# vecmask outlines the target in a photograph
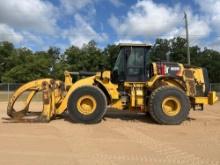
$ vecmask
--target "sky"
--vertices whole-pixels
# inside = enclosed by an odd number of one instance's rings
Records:
[[[156,38],[163,38],[170,39],[178,36],[185,37],[184,11],[188,16],[189,25],[190,45],[197,45],[214,49],[220,51],[220,0],[0,0],[0,41],[9,41],[13,43],[18,47],[26,47],[35,50],[46,50],[51,46],[55,46],[64,49],[72,45],[80,47],[91,40],[95,40],[100,48],[104,48],[108,44],[115,44],[123,42],[144,43],[154,44]]]

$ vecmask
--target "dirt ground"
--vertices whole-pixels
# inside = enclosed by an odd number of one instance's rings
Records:
[[[93,125],[74,124],[62,119],[52,121],[48,124],[12,123],[4,123],[5,120],[1,119],[0,126],[0,164],[12,165],[35,165],[44,164],[63,165],[61,164],[70,165],[87,164],[91,165],[95,164],[102,165],[115,165],[119,164],[132,165],[136,164],[140,165],[153,164],[157,165],[162,164],[200,164],[205,164],[209,165],[216,164],[220,164],[220,102],[214,106],[207,106],[205,111],[201,112],[197,111],[191,111],[190,118],[179,126],[164,126],[155,124],[149,116],[144,116],[139,114],[129,113],[108,112],[104,119],[101,123]],[[6,117],[6,102],[1,102],[0,113],[1,117]],[[36,109],[41,108],[40,103],[34,102],[31,107]]]

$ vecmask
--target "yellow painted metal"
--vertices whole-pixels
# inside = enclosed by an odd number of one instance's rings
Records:
[[[164,78],[165,77],[160,75],[156,75],[154,76],[146,82],[147,89],[148,88],[152,88],[158,80],[162,83],[161,84],[169,86],[176,87],[180,89],[185,90],[184,88],[184,84],[180,84],[183,83],[179,81],[181,80],[168,79]],[[180,74],[182,74],[181,72]]]
[[[142,87],[136,87],[135,90],[136,94],[135,92],[136,100],[136,106],[144,106],[144,91]]]
[[[203,70],[202,68],[194,67],[192,68],[187,68],[185,71],[190,73],[190,71],[192,75],[188,74],[190,75],[185,74],[183,75],[183,79],[186,85],[187,91],[186,89],[186,93],[188,96],[195,97],[196,95],[196,88],[195,86],[197,85],[202,87],[202,92],[204,93],[206,88],[205,84],[204,73],[203,75]]]
[[[111,83],[110,81],[105,81],[107,80],[103,81],[99,79],[95,79],[95,81],[100,83],[107,91],[112,100],[115,99],[119,99],[119,93],[117,89],[118,89],[118,85],[116,84]]]
[[[178,80],[170,79],[163,79],[161,80],[162,84],[166,84],[168,86],[175,87],[181,89],[185,91],[184,84],[180,84],[183,83]]]
[[[78,82],[72,83],[72,84],[66,95],[63,99],[61,104],[57,109],[57,114],[61,114],[65,111],[67,107],[67,103],[70,96],[76,89],[82,86],[86,86],[91,85],[92,87],[95,83],[95,81],[98,82],[103,85],[103,86],[107,91],[109,95],[112,99],[119,99],[119,94],[117,90],[118,86],[119,85],[113,84],[109,81],[107,81],[107,79],[109,80],[110,78],[110,73],[111,72],[107,71],[103,73],[103,77],[105,77],[106,81],[101,81],[100,76],[101,78],[101,73],[99,72],[94,76],[85,78],[77,81]],[[66,83],[66,80],[65,81]]]
[[[152,63],[153,67],[153,75],[157,75],[158,74],[157,71],[157,67],[156,63]]]
[[[60,103],[61,103],[64,97],[64,93],[65,93],[62,89],[58,88],[55,88],[53,92],[54,92],[54,96],[55,102],[59,104]],[[61,87],[61,84],[60,85]]]
[[[56,115],[56,105],[57,101],[56,103],[57,99],[56,101],[55,91],[51,91],[51,110],[50,117],[53,117],[51,116]]]
[[[42,84],[43,86],[43,108],[41,116],[45,119],[49,121],[51,118],[53,114],[52,113],[52,109],[51,109],[53,105],[52,106],[53,101],[52,103],[52,97],[51,99],[52,94],[50,90],[49,83],[46,83],[46,82]]]
[[[142,88],[146,86],[146,82],[124,82],[125,89],[126,88],[130,88],[134,86],[135,84],[135,87]]]
[[[178,115],[181,109],[181,104],[179,100],[175,97],[171,96],[172,97],[168,97],[163,100],[162,105],[162,109],[164,113],[168,116],[172,117],[177,115],[177,113]]]
[[[42,79],[38,80],[32,81],[26,84],[25,84],[16,90],[12,96],[8,104],[7,111],[8,115],[14,118],[20,118],[25,117],[29,109],[29,105],[34,96],[37,92],[42,92],[43,100],[43,109],[39,120],[48,121],[50,120],[52,116],[56,115],[56,106],[59,106],[62,97],[61,86],[62,82],[60,81],[55,81],[52,79]],[[30,92],[26,100],[26,101],[25,105],[23,109],[19,111],[14,110],[14,105],[16,101],[24,92]]]
[[[131,88],[131,107],[135,107],[136,103],[135,89],[134,86]]]
[[[180,68],[180,70],[178,74],[177,75],[178,77],[182,77],[183,75],[184,69],[184,65],[179,63],[178,64]]]
[[[72,79],[71,72],[66,71],[64,72],[65,80],[65,89],[68,89],[66,88],[72,85]]]
[[[16,98],[17,98],[22,94],[29,89],[36,90],[41,90],[42,88],[42,82],[49,82],[53,79],[42,79],[33,81],[30,82],[25,84],[19,88],[19,89],[14,92],[12,96],[10,101],[12,101]]]
[[[110,81],[111,77],[111,72],[109,71],[105,71],[102,73],[102,77],[100,72],[96,74],[95,79],[96,82],[100,82],[98,83],[101,84],[107,91],[112,100],[117,99],[119,99],[119,93],[117,89],[118,89],[118,85],[116,84],[114,84]]]
[[[195,97],[193,98],[194,102],[193,100],[194,104],[209,104],[209,100],[208,97]]]
[[[131,102],[130,106],[135,108],[136,107],[144,106],[144,91],[145,83],[141,82],[125,82],[125,86],[124,84],[126,90],[131,91],[129,92],[130,94],[130,102]]]
[[[50,81],[50,83],[46,82],[44,82],[42,83],[43,91],[42,90],[43,96],[43,109],[41,115],[41,120],[48,121],[50,121],[51,118],[56,115],[56,105],[58,105],[58,103],[56,97],[58,96],[56,96],[58,88],[59,83],[55,84],[57,83],[54,81]]]
[[[77,101],[77,109],[81,114],[86,115],[91,115],[95,110],[97,106],[97,105],[96,101],[94,97],[89,95],[87,95],[80,97]]]
[[[50,104],[43,104],[43,110],[41,115],[44,119],[45,120],[50,121],[51,117],[51,109],[50,105],[52,104],[48,103]]]
[[[137,106],[144,106],[144,101],[143,97],[137,97],[136,102]]]
[[[118,89],[118,85],[111,82],[111,72],[109,71],[99,72],[94,76],[89,77],[79,80],[74,83],[72,81],[71,72],[65,71],[65,79],[64,83],[59,81],[55,81],[51,79],[42,79],[30,82],[24,85],[17,90],[12,96],[9,102],[8,107],[8,114],[13,117],[14,111],[13,107],[15,102],[21,94],[27,91],[31,91],[27,98],[25,105],[24,112],[28,112],[29,105],[34,95],[38,92],[43,92],[43,106],[42,115],[46,120],[50,120],[53,116],[61,114],[67,109],[67,105],[69,98],[74,91],[79,88],[83,86],[96,86],[103,90],[106,95],[110,96],[109,105],[114,108],[118,109],[122,109],[127,106],[132,108],[143,107],[145,106],[145,89],[154,90],[154,86],[156,82],[160,79],[161,85],[166,85],[181,88],[183,89],[183,84],[176,81],[162,78],[165,76],[157,75],[156,69],[157,70],[155,62],[153,64],[154,72],[154,76],[146,82],[124,82],[124,89],[128,94],[128,105],[123,105]],[[82,96],[77,103],[77,107],[80,113],[87,115],[92,114],[96,108],[97,104],[95,100],[92,96]],[[177,98],[173,97],[168,97],[163,101],[162,105],[163,111],[166,115],[170,116],[174,116],[178,114],[181,110],[181,106],[180,102]],[[189,92],[190,88],[189,83],[187,89],[185,90],[187,95],[190,96],[192,104],[214,104],[218,99],[215,92],[210,92],[208,97],[192,97]],[[192,68],[194,73],[195,81],[199,84],[204,84],[204,79],[202,69],[196,68]],[[183,70],[183,65],[180,65],[181,71]],[[183,72],[178,74],[178,76],[182,76]],[[64,84],[65,88],[62,88],[63,84]]]
[[[65,111],[67,107],[67,103],[70,96],[76,89],[82,86],[86,86],[91,85],[92,87],[95,83],[96,82],[100,83],[107,91],[112,100],[119,99],[118,85],[116,84],[111,83],[110,78],[110,71],[107,71],[103,72],[102,76],[104,80],[103,82],[101,79],[101,73],[99,72],[94,76],[85,78],[80,80],[76,82],[71,84],[68,79],[64,81],[67,82],[72,85],[70,87],[70,88],[67,93],[65,97],[63,99],[60,106],[58,107],[56,112],[57,114],[61,114]],[[69,79],[69,76],[65,77],[65,78]],[[121,108],[120,106],[117,107]],[[66,75],[68,75],[67,72]],[[120,104],[115,104],[118,105]]]
[[[42,83],[45,82],[49,82],[53,79],[42,79],[38,80],[32,81],[23,85],[14,92],[9,101],[7,109],[8,109],[8,111],[12,110],[14,105],[16,101],[24,92],[32,90],[33,91],[37,91],[42,90]],[[32,92],[32,94],[28,96],[27,103],[31,103],[30,102],[33,97],[34,92],[33,94]]]
[[[122,103],[120,99],[116,100],[113,100],[111,104],[110,103],[110,107],[118,110],[123,110],[123,108],[124,108]]]
[[[161,75],[154,75],[153,77],[149,79],[146,83],[146,86],[150,88],[154,85],[156,81],[162,77]]]
[[[215,91],[211,91],[213,92],[210,92],[208,96],[209,104],[212,105],[218,101],[219,99],[217,96],[216,92]]]
[[[212,105],[217,102],[219,98],[217,97],[216,92],[213,91],[209,93],[208,97],[194,97],[193,100],[194,104],[207,104]]]
[[[80,87],[85,86],[93,86],[94,82],[95,76],[93,76],[91,77],[85,78],[78,81],[71,85],[70,89],[68,91],[62,101],[59,107],[57,108],[56,113],[58,114],[62,114],[67,108],[67,106],[68,100],[70,96],[74,91],[75,90]]]
[[[194,68],[192,69],[194,74],[194,79],[198,82],[196,83],[202,84],[206,83],[205,82],[203,74],[203,69],[201,68]]]
[[[102,73],[102,77],[105,82],[105,80],[109,81],[111,77],[111,71],[105,71]]]

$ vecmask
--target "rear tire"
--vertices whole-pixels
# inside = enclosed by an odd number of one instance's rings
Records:
[[[84,86],[75,90],[70,96],[68,102],[67,108],[70,118],[73,122],[89,124],[99,122],[107,111],[107,102],[106,97],[102,91],[98,88],[93,86]]]
[[[205,89],[204,96],[207,97],[210,91],[210,86],[208,72],[206,68],[203,68],[203,74],[205,85]]]
[[[174,87],[164,86],[157,89],[151,94],[149,102],[149,111],[151,116],[157,123],[161,124],[172,125],[176,125],[181,123],[185,120],[187,119],[190,109],[191,108],[189,99],[183,91]]]

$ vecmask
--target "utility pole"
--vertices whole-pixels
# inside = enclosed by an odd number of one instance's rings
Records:
[[[187,61],[189,66],[191,64],[190,57],[189,41],[189,37],[188,24],[188,20],[186,12],[184,12],[185,23],[186,35],[187,49]]]
[[[169,62],[170,62],[170,52],[169,50],[166,54],[166,61]]]

